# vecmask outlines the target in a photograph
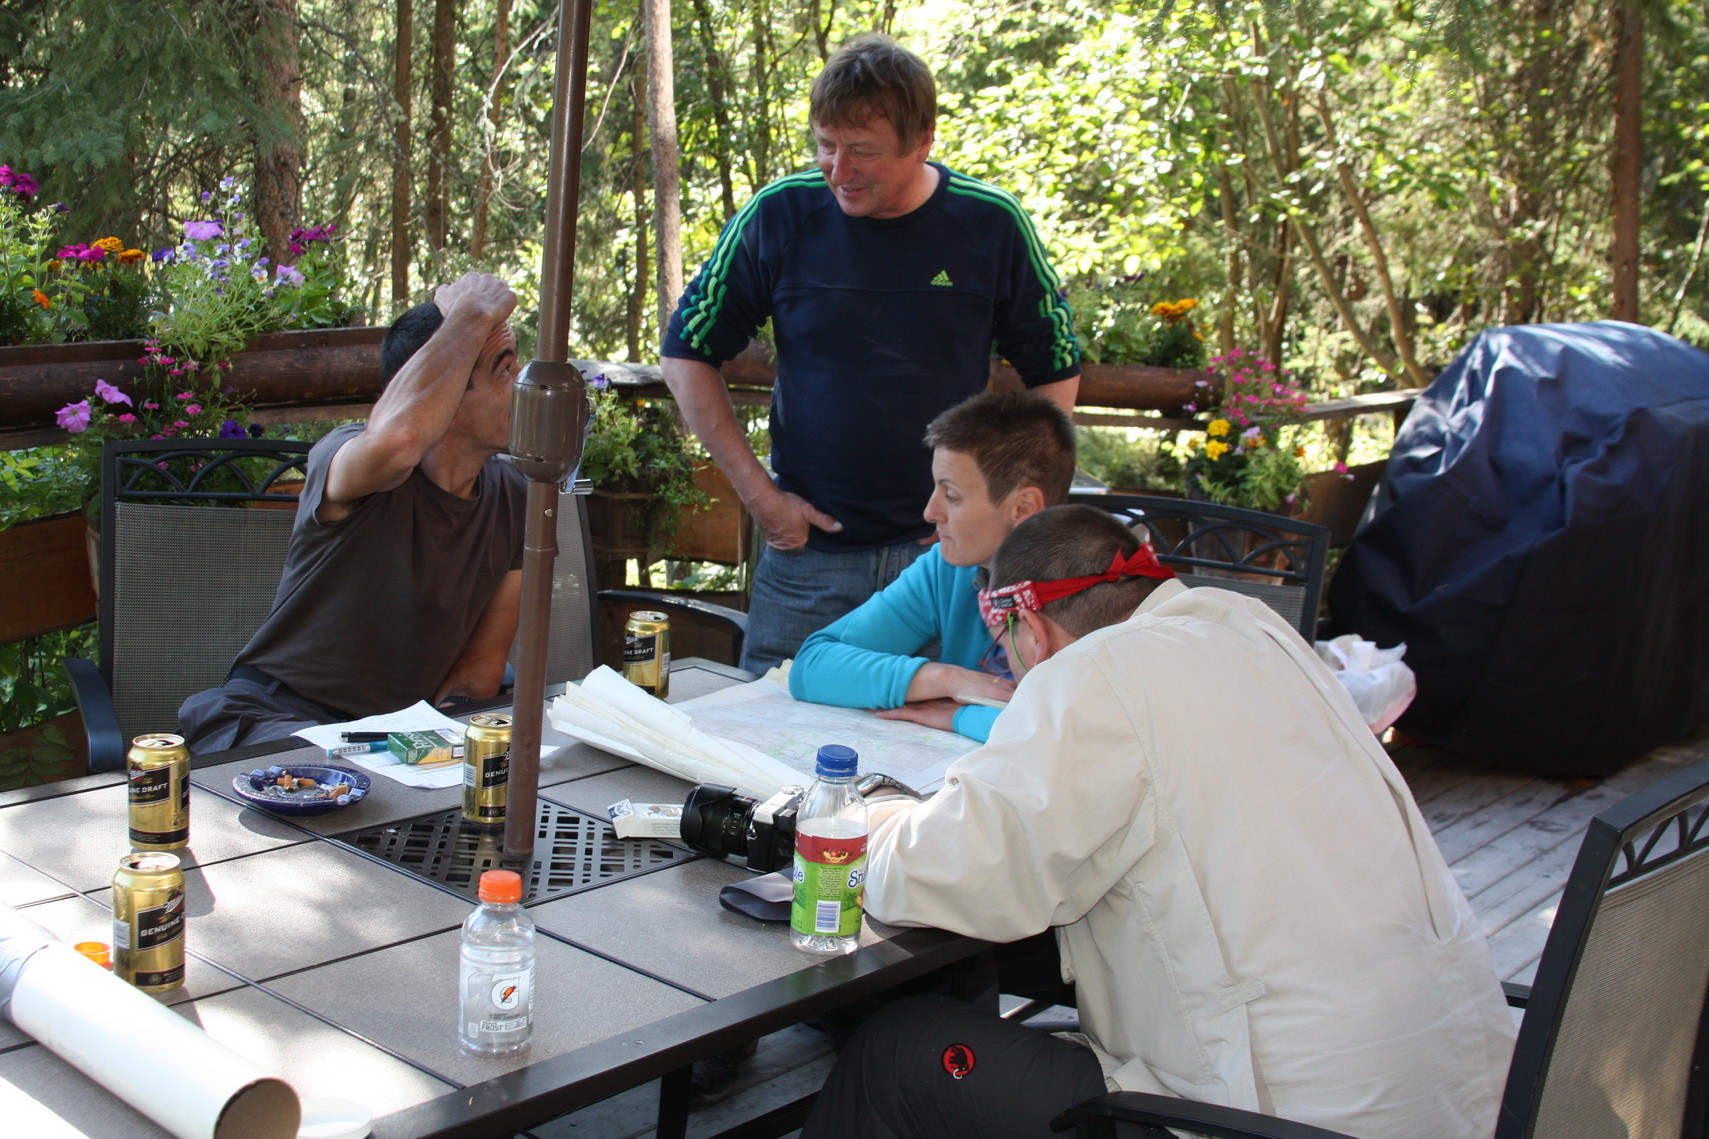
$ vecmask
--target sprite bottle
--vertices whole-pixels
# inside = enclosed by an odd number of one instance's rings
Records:
[[[802,951],[830,955],[851,953],[857,947],[862,917],[861,905],[866,864],[867,812],[864,799],[854,786],[859,760],[854,750],[843,745],[824,745],[817,751],[816,780],[808,790],[797,814],[791,933],[793,946]]]

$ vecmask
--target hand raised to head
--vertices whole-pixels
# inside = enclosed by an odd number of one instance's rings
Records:
[[[515,294],[505,282],[496,277],[483,273],[469,272],[453,283],[441,286],[435,291],[434,302],[448,320],[455,312],[464,312],[481,317],[492,327],[504,323],[515,309],[517,301]]]

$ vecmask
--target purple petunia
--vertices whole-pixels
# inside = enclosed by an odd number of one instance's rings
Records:
[[[610,382],[604,374],[600,373],[595,375],[589,382],[592,387],[602,390],[610,387]]]
[[[306,279],[304,274],[299,270],[291,266],[281,265],[276,268],[276,284],[283,286],[297,287],[303,285]]]
[[[258,439],[264,437],[265,431],[261,424],[253,423],[248,426],[248,433],[250,437]]]
[[[56,422],[65,431],[75,434],[84,431],[88,426],[93,411],[88,399],[65,405],[56,412]]]
[[[229,419],[223,422],[217,435],[221,438],[245,438],[246,432],[235,420]]]
[[[103,380],[97,380],[94,386],[95,394],[109,404],[119,404],[132,405],[132,399],[115,386],[110,384]]]
[[[222,236],[224,232],[223,226],[217,220],[189,221],[185,226],[185,232],[187,239],[196,241],[209,240]]]

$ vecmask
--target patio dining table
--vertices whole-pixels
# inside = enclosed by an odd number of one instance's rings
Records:
[[[547,727],[542,747],[539,832],[526,903],[539,932],[534,1038],[521,1056],[485,1059],[460,1051],[455,1026],[459,925],[474,905],[466,839],[456,837],[461,788],[419,789],[376,775],[366,799],[319,817],[288,819],[244,805],[231,789],[234,775],[273,763],[326,762],[321,751],[289,741],[200,758],[192,765],[191,842],[186,849],[187,983],[159,998],[220,1041],[288,1079],[300,1093],[356,1100],[374,1112],[376,1137],[508,1135],[654,1079],[660,1079],[660,1138],[685,1134],[689,1068],[694,1061],[961,960],[987,944],[935,930],[901,930],[868,921],[856,953],[831,959],[804,955],[791,948],[786,925],[764,925],[720,908],[718,890],[750,872],[658,839],[615,839],[604,813],[616,801],[681,802],[688,784],[562,736]],[[110,881],[128,842],[123,772],[0,794],[0,899],[67,941],[111,940]],[[68,1135],[150,1137],[166,1133],[10,1024],[0,1022],[0,1114]],[[672,667],[673,703],[739,682],[747,675],[707,661],[684,660]],[[171,1080],[173,1056],[137,1056]]]

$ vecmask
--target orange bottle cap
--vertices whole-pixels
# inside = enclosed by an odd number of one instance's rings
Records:
[[[108,969],[112,967],[110,947],[107,943],[96,941],[88,941],[75,944],[73,948],[78,952],[96,964]]]
[[[481,901],[500,903],[516,903],[521,901],[522,893],[521,877],[517,872],[508,870],[489,870],[482,873],[479,884],[478,895]]]

